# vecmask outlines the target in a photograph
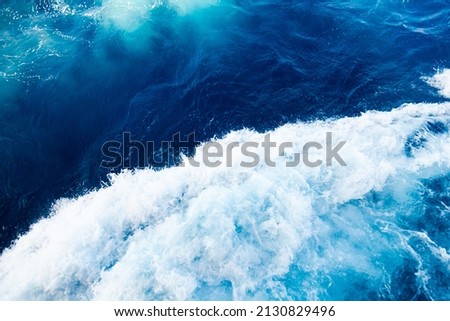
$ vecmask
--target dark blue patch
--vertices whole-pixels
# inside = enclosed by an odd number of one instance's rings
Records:
[[[429,121],[419,130],[418,130],[408,137],[405,143],[405,147],[404,148],[406,156],[410,158],[413,157],[414,150],[420,149],[424,147],[427,142],[426,136],[430,134],[435,135],[443,134],[448,132],[448,126],[440,121]]]

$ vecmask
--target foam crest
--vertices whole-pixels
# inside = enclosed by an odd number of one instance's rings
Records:
[[[75,199],[64,199],[57,202],[50,217],[39,221],[0,257],[0,299],[177,299],[290,299],[344,298],[349,286],[363,277],[382,289],[391,274],[403,263],[400,258],[410,252],[422,258],[409,243],[417,236],[406,233],[389,219],[401,215],[401,204],[410,202],[419,181],[450,173],[450,138],[448,132],[432,133],[429,123],[450,124],[450,103],[406,105],[390,112],[368,112],[359,117],[285,125],[270,132],[273,142],[294,142],[293,152],[300,151],[305,142],[314,141],[325,143],[325,132],[332,132],[334,141],[347,140],[341,155],[348,166],[309,168],[302,164],[293,168],[286,168],[283,164],[291,155],[273,155],[278,165],[274,169],[262,163],[252,169],[236,166],[245,156],[237,152],[234,157],[235,166],[211,168],[203,165],[168,168],[160,171],[144,170],[128,172],[112,177],[110,185]],[[264,134],[248,130],[234,131],[216,142],[225,145],[235,141],[263,142]],[[441,245],[426,241],[433,258],[448,265],[448,253]],[[404,151],[410,135],[424,135],[420,145],[412,145],[409,154]],[[374,200],[373,193],[386,193],[392,204]],[[202,146],[197,149],[195,159],[202,161]]]
[[[434,87],[439,90],[440,95],[444,96],[442,97],[450,98],[450,69],[443,69],[436,74],[432,77],[426,77],[425,79],[428,84],[433,87]]]

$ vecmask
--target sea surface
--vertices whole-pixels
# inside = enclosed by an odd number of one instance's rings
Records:
[[[450,1],[364,0],[353,1],[125,0],[1,0],[0,11],[0,299],[5,300],[450,300]],[[136,141],[160,143],[179,133],[183,138],[194,132],[197,143],[191,144],[185,153],[202,163],[197,167],[175,159],[160,166],[139,164],[136,153],[122,155],[127,163],[113,168],[102,167],[104,142],[121,139],[126,132]],[[294,143],[288,154],[272,154],[278,165],[272,168],[263,162],[249,169],[238,164],[247,158],[241,151],[234,154],[232,166],[209,167],[201,162],[204,143],[261,142],[268,133],[276,144]],[[340,153],[347,166],[286,166],[286,162],[309,141],[325,144],[326,133],[332,133],[334,142],[346,141]]]

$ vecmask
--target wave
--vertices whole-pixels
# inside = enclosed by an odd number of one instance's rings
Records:
[[[237,164],[247,158],[236,149],[232,167],[180,166],[157,171],[151,169],[128,171],[110,177],[110,184],[75,199],[62,199],[56,202],[49,217],[40,220],[0,256],[0,298],[28,300],[201,300],[332,299],[449,299],[450,260],[448,235],[450,208],[448,187],[450,183],[450,102],[407,104],[388,112],[370,111],[359,116],[283,125],[264,134],[246,129],[232,132],[215,142],[225,145],[234,142],[261,142],[267,133],[276,143],[293,142],[293,152],[300,152],[305,141],[325,142],[325,133],[332,132],[334,140],[347,142],[340,154],[348,166],[308,168],[302,164],[291,169],[283,165],[293,154],[271,155],[277,162],[276,168],[261,164],[253,168],[243,168]],[[450,84],[440,73],[434,78],[443,93],[449,92]],[[198,148],[194,158],[201,162],[203,145]]]
[[[444,97],[449,98],[450,98],[450,86],[448,85],[450,82],[450,69],[444,69],[439,71],[437,71],[439,72],[432,77],[425,77],[424,79],[429,85],[438,89],[440,94]]]

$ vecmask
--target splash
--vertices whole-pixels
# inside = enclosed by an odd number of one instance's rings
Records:
[[[444,97],[449,98],[450,98],[450,69],[444,69],[440,71],[437,74],[432,77],[428,77],[424,79],[429,85],[438,89],[440,94]]]
[[[427,182],[436,180],[444,184],[450,172],[450,135],[446,129],[450,121],[450,103],[436,104],[410,104],[388,112],[367,112],[359,117],[285,125],[270,132],[275,142],[294,142],[294,152],[306,141],[321,141],[322,133],[332,131],[337,139],[349,142],[341,154],[349,166],[310,168],[303,166],[288,168],[279,164],[289,159],[289,154],[278,156],[277,168],[271,168],[263,164],[251,169],[237,166],[216,168],[184,166],[155,171],[150,169],[127,172],[111,177],[110,185],[75,199],[62,199],[56,203],[49,217],[38,222],[0,257],[0,299],[60,300],[213,299],[397,299],[403,296],[448,299],[447,285],[449,272],[448,240],[433,230],[432,223],[423,229],[415,228],[404,222],[419,220],[425,213],[425,199],[423,192]],[[217,142],[227,144],[235,141],[262,141],[264,133],[243,130],[232,132]],[[410,276],[416,279],[412,289],[402,289],[400,279]],[[202,147],[198,147],[195,158],[201,161]],[[235,156],[236,163],[246,159],[244,154]],[[448,218],[448,208],[442,208],[440,215]],[[441,124],[442,131],[433,130],[433,124]]]

